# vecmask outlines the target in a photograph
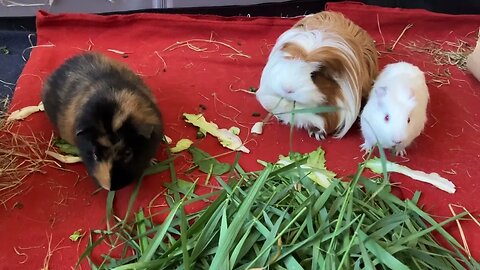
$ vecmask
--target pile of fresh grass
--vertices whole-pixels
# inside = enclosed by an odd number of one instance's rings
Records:
[[[438,223],[417,205],[421,193],[416,192],[412,199],[403,201],[391,194],[387,173],[380,178],[369,179],[363,176],[364,163],[359,164],[357,172],[347,182],[333,179],[327,189],[315,183],[309,175],[316,172],[326,171],[323,167],[313,168],[305,166],[311,156],[297,154],[289,156],[294,162],[287,165],[266,164],[264,171],[245,173],[238,164],[234,163],[226,181],[216,177],[223,189],[203,196],[192,194],[196,183],[179,185],[172,163],[161,168],[170,168],[172,179],[170,190],[171,196],[166,196],[170,211],[162,224],[154,224],[151,217],[146,217],[141,209],[135,214],[135,218],[129,221],[116,218],[117,225],[107,226],[107,230],[96,230],[91,232],[89,245],[80,258],[79,263],[87,257],[92,269],[302,269],[480,269],[478,262],[464,255],[465,250],[442,226],[464,217],[463,213]],[[115,258],[110,252],[102,255],[104,262],[95,264],[91,258],[98,246],[107,242],[111,249],[121,250],[121,256]],[[188,216],[183,209],[186,205],[214,197],[214,201],[205,209]],[[432,236],[433,231],[444,238],[449,245],[449,250],[441,246]],[[111,208],[114,196],[112,191],[107,202],[107,218],[112,217]],[[131,198],[126,216],[128,217],[140,185],[139,183]],[[323,159],[323,151],[319,149],[316,156]],[[317,158],[316,163],[325,162]],[[382,155],[383,167],[385,159]]]

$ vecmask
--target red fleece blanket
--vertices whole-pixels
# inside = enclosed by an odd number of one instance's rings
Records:
[[[277,37],[295,23],[298,19],[230,17],[146,14],[103,16],[80,14],[53,15],[39,12],[37,19],[38,46],[34,49],[17,85],[12,110],[39,103],[42,83],[45,77],[68,57],[89,49],[99,51],[126,63],[144,78],[153,91],[164,116],[166,134],[176,141],[181,138],[195,138],[196,129],[182,121],[182,112],[198,113],[202,106],[205,117],[223,127],[238,126],[241,130],[240,136],[252,152],[241,156],[240,163],[247,170],[260,169],[255,160],[275,161],[279,154],[287,154],[289,150],[289,127],[273,121],[265,127],[263,135],[255,137],[249,134],[250,125],[262,118],[251,115],[258,111],[263,119],[266,113],[256,101],[254,95],[239,90],[257,86],[269,52]],[[414,169],[438,173],[456,183],[457,192],[451,195],[428,185],[394,174],[391,180],[400,183],[399,195],[408,199],[417,189],[422,192],[421,203],[440,219],[451,215],[448,204],[458,204],[473,212],[480,210],[476,199],[480,143],[478,139],[480,128],[479,83],[469,74],[453,66],[437,66],[431,55],[415,52],[405,47],[412,42],[419,46],[431,40],[456,42],[459,38],[473,44],[480,22],[480,16],[454,16],[430,13],[422,10],[408,10],[373,7],[354,3],[327,4],[327,9],[341,12],[367,30],[375,39],[382,54],[380,60],[381,65],[402,60],[412,62],[428,73],[431,102],[429,108],[429,121],[424,132],[408,150],[408,160],[404,164]],[[52,249],[58,242],[61,248],[54,253],[50,261],[50,269],[68,269],[75,264],[85,244],[85,240],[78,246],[67,238],[77,229],[87,230],[104,227],[106,192],[92,193],[97,187],[88,179],[83,166],[79,164],[65,167],[77,173],[46,167],[44,174],[34,174],[26,180],[24,192],[8,201],[1,210],[0,237],[0,269],[37,269],[42,267],[47,251],[48,238],[52,237]],[[312,151],[320,145],[326,152],[327,166],[341,176],[352,174],[362,157],[359,146],[363,142],[356,124],[343,140],[329,139],[318,143],[303,131],[294,131],[291,150],[302,152]],[[141,188],[136,206],[147,206],[156,194],[165,190],[161,182],[169,181],[168,175],[146,177]],[[38,113],[19,124],[22,131],[35,133],[48,138],[53,130],[44,113]],[[480,228],[472,222],[464,222],[463,227],[471,252],[480,258]],[[207,138],[197,142],[197,146],[213,155],[227,152],[214,138]],[[117,192],[115,210],[123,214],[134,185]],[[404,33],[392,52],[386,51],[409,23],[414,25]],[[441,85],[436,73],[450,72],[449,82]],[[188,166],[188,158],[177,161],[177,168]],[[223,161],[232,161],[234,154],[219,157]],[[458,231],[454,223],[449,229],[458,237]],[[185,180],[193,179],[195,175],[180,175]],[[164,203],[163,197],[152,202],[157,205]],[[209,187],[202,187],[199,192],[209,191]],[[124,58],[119,52],[125,52],[128,57]]]

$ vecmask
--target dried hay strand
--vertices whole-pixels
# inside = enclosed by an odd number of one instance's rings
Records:
[[[178,41],[171,45],[165,48],[163,51],[172,51],[181,47],[186,47],[196,52],[215,52],[219,51],[220,46],[226,47],[234,52],[232,53],[224,53],[220,54],[229,58],[235,59],[235,56],[247,58],[251,58],[251,56],[243,53],[243,52],[224,42],[214,40],[213,36],[213,32],[212,32],[209,39],[191,39],[183,41]],[[206,47],[199,47],[193,43],[203,43],[212,44],[216,47],[213,51]]]
[[[6,121],[5,116],[0,119],[0,203],[4,205],[15,196],[26,191],[28,188],[22,188],[25,179],[33,173],[44,173],[42,170],[45,166],[54,164],[60,166],[56,162],[47,159],[44,149],[51,147],[53,136],[48,140],[36,137],[32,131],[32,135],[23,135],[14,131],[15,123]]]
[[[466,41],[461,39],[457,39],[456,41],[443,41],[443,42],[431,40],[424,38],[422,41],[409,41],[406,45],[402,44],[405,48],[410,50],[410,51],[427,54],[433,57],[435,65],[439,65],[441,66],[446,65],[457,66],[461,70],[466,70],[466,60],[468,55],[473,51],[474,47]]]
[[[424,74],[431,78],[426,82],[429,84],[433,84],[438,88],[442,87],[444,85],[450,85],[451,71],[447,68],[442,71],[438,70],[436,71],[438,72],[434,72],[428,71]]]

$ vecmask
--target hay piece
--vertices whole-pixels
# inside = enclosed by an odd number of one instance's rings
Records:
[[[379,16],[377,13],[376,17],[377,15],[377,25],[379,33],[382,39],[382,41],[384,46],[386,45],[385,38],[384,38],[380,25]]]
[[[43,138],[38,138],[32,131],[30,135],[17,133],[15,122],[7,122],[5,118],[0,118],[0,203],[4,205],[18,194],[26,192],[29,188],[22,188],[25,179],[33,173],[43,173],[43,169],[47,166],[56,165],[55,161],[48,160],[43,149],[48,149],[51,147],[52,139],[46,140]]]
[[[52,234],[49,236],[46,234],[48,242],[47,251],[47,253],[44,259],[43,268],[42,266],[41,270],[47,270],[51,269],[49,267],[50,260],[54,253],[62,249],[68,248],[68,246],[64,246],[60,247],[60,245],[64,240],[64,238],[62,238],[53,248],[52,245],[52,238],[53,238]]]
[[[172,51],[181,47],[186,47],[196,52],[214,52],[218,51],[219,47],[222,46],[226,47],[235,52],[233,53],[225,53],[220,55],[226,56],[230,58],[234,58],[236,56],[248,58],[251,58],[251,56],[245,54],[241,51],[228,44],[224,42],[217,41],[213,39],[213,32],[209,39],[191,39],[183,41],[178,41],[171,45],[165,48],[163,51]],[[194,43],[206,43],[215,45],[216,49],[213,51],[208,51],[208,48],[204,47],[200,47],[193,44]]]
[[[449,41],[442,41],[444,42],[435,41],[424,38],[423,37],[423,41],[411,41],[407,43],[404,47],[414,52],[431,55],[435,64],[441,66],[446,65],[457,66],[461,70],[467,70],[467,58],[469,54],[473,51],[473,47],[467,42],[461,39],[457,39],[455,42]]]
[[[412,28],[413,26],[413,24],[408,24],[402,31],[392,46],[393,47],[386,49],[389,51],[393,51],[396,46],[397,45],[399,41],[408,29]]]
[[[445,68],[442,72],[438,71],[436,73],[429,71],[425,72],[425,76],[426,75],[431,78],[426,82],[429,84],[433,84],[438,88],[442,87],[444,85],[450,85],[451,72],[448,68],[446,70]]]

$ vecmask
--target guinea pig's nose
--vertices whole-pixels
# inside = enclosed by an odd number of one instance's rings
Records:
[[[393,140],[393,143],[396,145],[398,145],[402,143],[402,141],[400,140]]]
[[[294,89],[292,88],[284,88],[284,92],[288,94],[290,94],[294,92]]]

